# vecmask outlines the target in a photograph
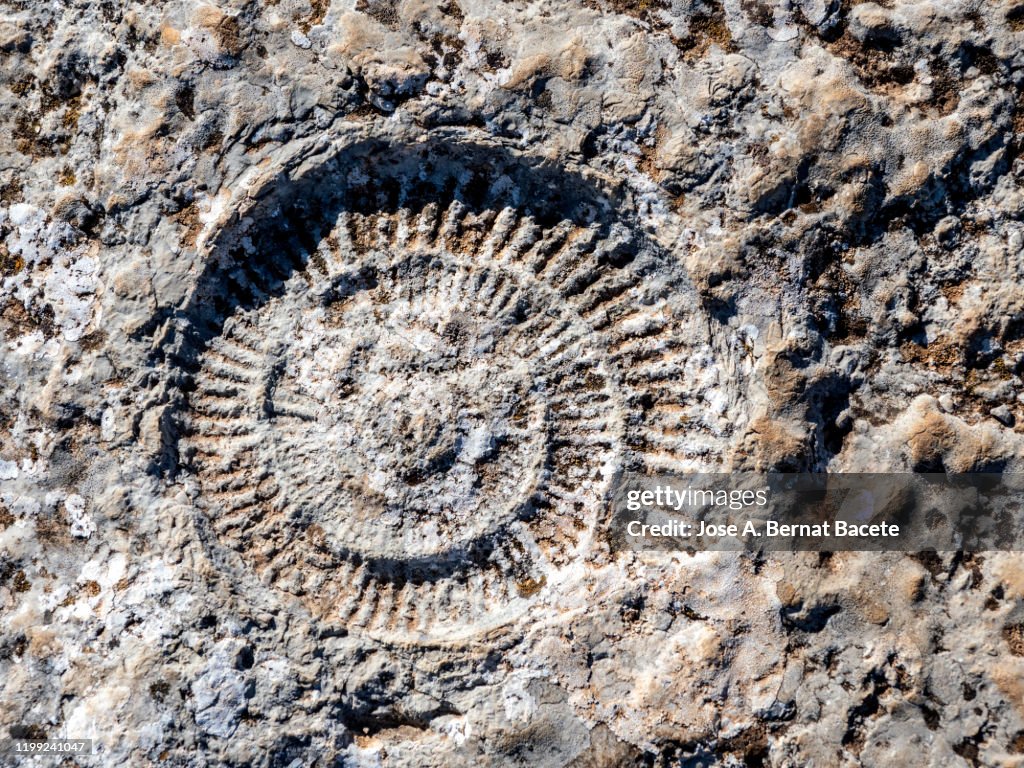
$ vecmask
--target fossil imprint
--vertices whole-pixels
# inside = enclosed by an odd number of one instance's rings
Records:
[[[574,562],[599,558],[608,486],[619,469],[650,470],[692,461],[708,450],[696,381],[706,327],[683,271],[632,227],[617,201],[571,173],[548,169],[491,148],[443,144],[402,149],[380,144],[338,154],[295,180],[274,184],[256,208],[215,234],[208,266],[183,314],[188,322],[172,360],[189,373],[179,412],[179,463],[198,480],[200,508],[218,540],[277,592],[299,599],[315,617],[379,637],[415,641],[470,634],[506,624],[579,577]]]

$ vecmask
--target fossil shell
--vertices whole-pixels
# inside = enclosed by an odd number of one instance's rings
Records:
[[[687,282],[663,255],[623,222],[610,221],[610,202],[579,178],[531,169],[524,160],[459,147],[458,158],[434,164],[445,145],[417,161],[392,149],[377,158],[350,151],[268,196],[257,214],[243,215],[216,237],[209,264],[185,312],[190,324],[177,358],[195,373],[183,409],[182,464],[199,478],[201,507],[220,543],[236,551],[267,585],[299,599],[316,617],[376,636],[413,641],[462,636],[509,623],[572,576],[572,563],[593,549],[612,476],[625,465],[641,469],[681,460],[693,446],[679,426],[688,401],[686,362],[677,343],[701,332],[686,310]],[[540,191],[534,200],[514,199],[523,187]]]

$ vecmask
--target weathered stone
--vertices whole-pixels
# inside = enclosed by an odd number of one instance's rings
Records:
[[[1021,569],[1013,553],[612,554],[604,537],[607,487],[617,470],[1021,471],[1014,409],[1024,400],[1022,118],[1024,13],[1011,3],[657,0],[566,3],[281,0],[251,3],[8,4],[0,31],[0,473],[0,733],[95,739],[101,750],[81,765],[929,765],[1013,765],[1022,751]]]

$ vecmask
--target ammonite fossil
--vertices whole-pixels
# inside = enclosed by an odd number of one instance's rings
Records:
[[[576,174],[461,140],[397,147],[378,141],[347,148],[295,175],[268,184],[257,203],[236,216],[212,237],[208,265],[182,315],[183,325],[173,359],[190,372],[180,411],[180,464],[198,479],[200,508],[221,544],[235,550],[266,584],[303,602],[316,617],[373,635],[413,641],[457,637],[506,624],[577,576],[580,561],[591,551],[612,476],[625,465],[653,468],[701,451],[699,439],[683,439],[699,416],[692,390],[702,327],[683,273],[616,213],[616,197]]]

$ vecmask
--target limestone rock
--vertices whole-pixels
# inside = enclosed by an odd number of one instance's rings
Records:
[[[658,0],[587,0],[583,3],[385,0],[171,3],[8,4],[0,24],[0,702],[2,735],[95,739],[98,751],[78,764],[188,766],[1017,765],[1024,750],[1022,573],[1013,553],[858,553],[770,555],[611,552],[606,535],[606,491],[618,471],[1020,471],[1024,370],[1023,9],[1011,3]]]

